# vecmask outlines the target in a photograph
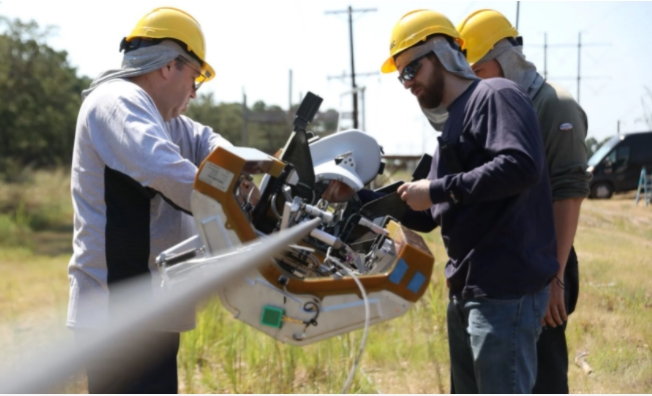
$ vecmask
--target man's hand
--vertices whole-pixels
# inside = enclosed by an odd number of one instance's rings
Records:
[[[413,210],[418,211],[429,209],[433,204],[430,198],[430,194],[429,190],[430,186],[430,180],[423,179],[415,182],[406,183],[400,186],[397,191],[403,201],[405,201]]]
[[[547,324],[552,327],[563,324],[567,319],[567,315],[564,302],[564,291],[559,279],[564,279],[565,268],[573,242],[578,223],[580,208],[583,198],[572,198],[568,199],[558,200],[553,203],[554,222],[557,239],[557,259],[560,265],[559,271],[557,273],[557,279],[553,280],[550,286],[550,295],[545,317],[541,324]]]
[[[330,202],[336,203],[340,203],[349,201],[355,194],[355,190],[343,182],[336,180],[331,180],[328,186],[322,195],[322,198]]]
[[[541,325],[547,325],[553,328],[563,324],[567,319],[567,317],[564,300],[564,291],[563,287],[557,279],[554,279],[550,285],[550,289],[549,300],[545,315]]]

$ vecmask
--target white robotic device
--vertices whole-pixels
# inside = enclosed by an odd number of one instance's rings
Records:
[[[435,259],[421,237],[399,223],[401,215],[407,209],[396,193],[390,193],[363,205],[356,194],[346,203],[332,204],[320,198],[330,182],[339,181],[355,191],[360,190],[382,172],[381,149],[374,138],[358,130],[339,132],[321,139],[310,138],[305,129],[318,110],[322,99],[310,92],[297,112],[294,131],[278,158],[250,148],[220,147],[208,156],[198,170],[190,204],[199,234],[164,252],[156,259],[166,287],[172,287],[191,271],[200,271],[207,265],[217,265],[215,258],[229,260],[229,253],[247,243],[247,249],[255,249],[255,241],[313,218],[319,218],[322,224],[300,243],[289,247],[283,255],[270,257],[269,264],[217,291],[224,306],[239,320],[283,342],[296,345],[305,345],[363,327],[365,323],[374,324],[403,315],[423,294],[428,286]],[[256,174],[265,175],[260,185],[260,197],[257,202],[242,197],[243,182],[251,182]]]

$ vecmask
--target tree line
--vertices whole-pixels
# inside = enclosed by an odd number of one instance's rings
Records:
[[[69,64],[66,51],[56,51],[44,42],[50,33],[50,29],[42,29],[34,22],[24,23],[18,20],[11,21],[0,16],[0,28],[3,32],[0,36],[0,172],[15,172],[27,165],[38,167],[66,164],[70,162],[77,114],[81,103],[80,91],[89,85],[90,79],[86,77],[78,77],[76,69]]]
[[[0,16],[0,173],[5,179],[27,167],[36,168],[66,166],[71,162],[77,116],[81,103],[81,91],[87,88],[92,80],[86,76],[80,76],[76,68],[71,65],[66,51],[58,51],[46,44],[53,28],[41,28],[35,21],[25,22]],[[268,153],[273,153],[283,147],[291,132],[295,106],[288,112],[276,106],[259,101],[248,107],[240,103],[217,103],[212,93],[206,93],[191,101],[186,115],[203,124],[209,126],[235,144],[258,148]],[[322,135],[334,132],[337,125],[337,112],[330,110],[318,114],[311,127]]]

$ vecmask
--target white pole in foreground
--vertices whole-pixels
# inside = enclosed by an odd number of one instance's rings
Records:
[[[79,371],[99,355],[104,358],[119,354],[146,341],[143,334],[154,329],[157,323],[173,319],[174,314],[192,308],[197,303],[214,294],[232,280],[245,275],[248,271],[269,263],[271,257],[285,250],[288,246],[306,235],[321,222],[318,218],[305,223],[280,232],[257,243],[255,249],[244,249],[228,254],[226,259],[219,256],[209,260],[212,265],[205,266],[202,270],[189,274],[188,278],[170,288],[159,298],[153,299],[151,295],[151,280],[149,276],[141,277],[125,282],[115,291],[117,297],[115,307],[117,311],[116,320],[108,327],[99,332],[97,337],[84,344],[71,345],[71,343],[53,342],[51,347],[31,351],[30,358],[18,364],[16,369],[0,374],[0,393],[6,394],[27,393],[50,393],[54,387],[62,384],[72,375]],[[144,356],[140,362],[132,362],[142,364],[143,360],[156,359],[158,350],[151,348],[151,352]]]

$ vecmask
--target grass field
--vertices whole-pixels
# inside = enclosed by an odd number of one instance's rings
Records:
[[[580,262],[581,290],[577,311],[571,316],[567,331],[571,364],[569,372],[571,393],[652,393],[652,207],[635,206],[633,195],[605,201],[584,201],[576,244]],[[68,176],[65,171],[29,173],[22,184],[0,184],[0,345],[0,370],[21,354],[22,346],[37,347],[47,342],[50,336],[72,337],[64,327],[68,290],[66,267],[70,256],[71,220]],[[186,393],[340,393],[363,332],[358,331],[302,348],[284,345],[238,322],[214,300],[204,305],[198,317],[197,330],[183,334],[179,360],[180,391]],[[436,256],[436,266],[430,288],[422,300],[403,317],[370,328],[368,343],[351,391],[362,393],[446,393],[449,389],[449,365],[445,320],[446,292],[441,279],[446,255],[436,232],[425,237]],[[79,375],[57,392],[80,393],[86,391],[83,376]],[[588,353],[585,359],[594,371],[589,376],[572,362],[578,353]]]

